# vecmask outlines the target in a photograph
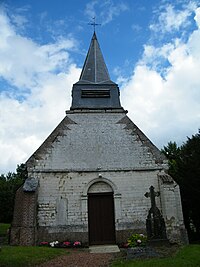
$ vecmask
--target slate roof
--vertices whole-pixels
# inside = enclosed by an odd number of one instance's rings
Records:
[[[79,81],[82,83],[98,83],[96,84],[103,83],[108,83],[112,82],[109,75],[108,70],[105,63],[99,44],[97,38],[96,33],[94,32],[90,45],[84,64],[80,77]]]

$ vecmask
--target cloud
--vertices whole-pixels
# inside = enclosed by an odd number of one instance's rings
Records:
[[[136,24],[132,24],[132,26],[131,27],[134,32],[139,32],[143,29],[142,28],[140,25]]]
[[[196,22],[198,27],[200,27],[200,7],[196,9],[196,14],[194,18]]]
[[[92,1],[86,4],[85,13],[85,14],[90,20],[95,17],[96,17],[96,14],[95,7],[98,3],[98,1],[96,0],[97,1]]]
[[[183,141],[183,136],[190,136],[196,133],[200,127],[200,89],[200,78],[199,74],[200,64],[200,49],[199,51],[200,35],[199,21],[200,8],[194,9],[193,22],[197,22],[197,29],[193,30],[188,36],[187,42],[179,38],[171,40],[171,43],[164,43],[159,47],[155,44],[150,46],[148,45],[144,46],[144,53],[142,58],[137,64],[132,76],[128,80],[124,82],[121,94],[123,104],[129,111],[129,115],[138,126],[149,136],[153,137],[152,140],[157,146],[161,147],[169,141],[177,141],[180,145]],[[163,69],[158,68],[158,63],[162,59],[168,62],[167,66],[161,65]]]
[[[153,23],[150,25],[150,29],[156,32],[160,32],[164,33],[168,32],[172,32],[180,30],[181,28],[185,28],[190,24],[188,18],[189,17],[191,16],[193,11],[196,7],[196,3],[191,1],[185,5],[179,6],[179,9],[176,8],[175,5],[171,4],[161,5],[158,11],[155,12],[158,17],[158,21]]]
[[[0,89],[0,121],[1,127],[0,132],[1,172],[14,171],[17,163],[25,162],[30,155],[34,152],[65,115],[64,111],[69,108],[70,104],[72,84],[77,81],[81,70],[74,64],[70,56],[70,51],[75,48],[76,44],[74,39],[59,38],[53,43],[48,43],[41,45],[26,37],[18,32],[18,27],[12,23],[5,10],[1,9],[0,16],[0,71],[1,85],[6,85]]]
[[[115,17],[119,16],[122,12],[124,12],[128,10],[128,7],[125,3],[121,2],[116,4],[111,0],[102,1],[96,0],[97,1],[92,1],[87,4],[85,10],[85,14],[88,18],[90,20],[98,14],[98,20],[102,22],[100,23],[103,25],[105,25],[112,21]]]

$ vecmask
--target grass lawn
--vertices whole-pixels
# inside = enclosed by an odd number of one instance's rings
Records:
[[[33,266],[42,262],[44,262],[56,257],[64,254],[68,254],[65,249],[60,249],[45,247],[31,247],[11,246],[4,246],[1,248],[0,255],[0,266],[3,267],[22,267]]]
[[[165,258],[156,259],[140,260],[121,261],[117,261],[111,265],[114,267],[164,267],[199,267],[200,265],[200,245],[189,245],[180,249],[174,256]]]

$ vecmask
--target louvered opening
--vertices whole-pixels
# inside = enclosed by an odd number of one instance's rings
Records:
[[[81,92],[81,97],[84,98],[109,98],[110,96],[110,90],[108,89],[92,90],[94,89],[82,89]]]

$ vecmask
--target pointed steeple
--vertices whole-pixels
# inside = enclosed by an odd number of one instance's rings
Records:
[[[119,89],[117,84],[111,81],[100,47],[97,39],[95,31],[94,31],[89,48],[82,71],[80,77],[79,81],[73,85],[72,94],[72,101],[71,110],[78,110],[81,112],[85,110],[101,110],[116,109],[122,111],[124,111],[120,104],[119,95]]]
[[[85,61],[80,77],[79,81],[87,82],[92,83],[99,83],[110,82],[110,79],[108,71],[102,54],[96,35],[96,33],[94,32],[87,55]]]

